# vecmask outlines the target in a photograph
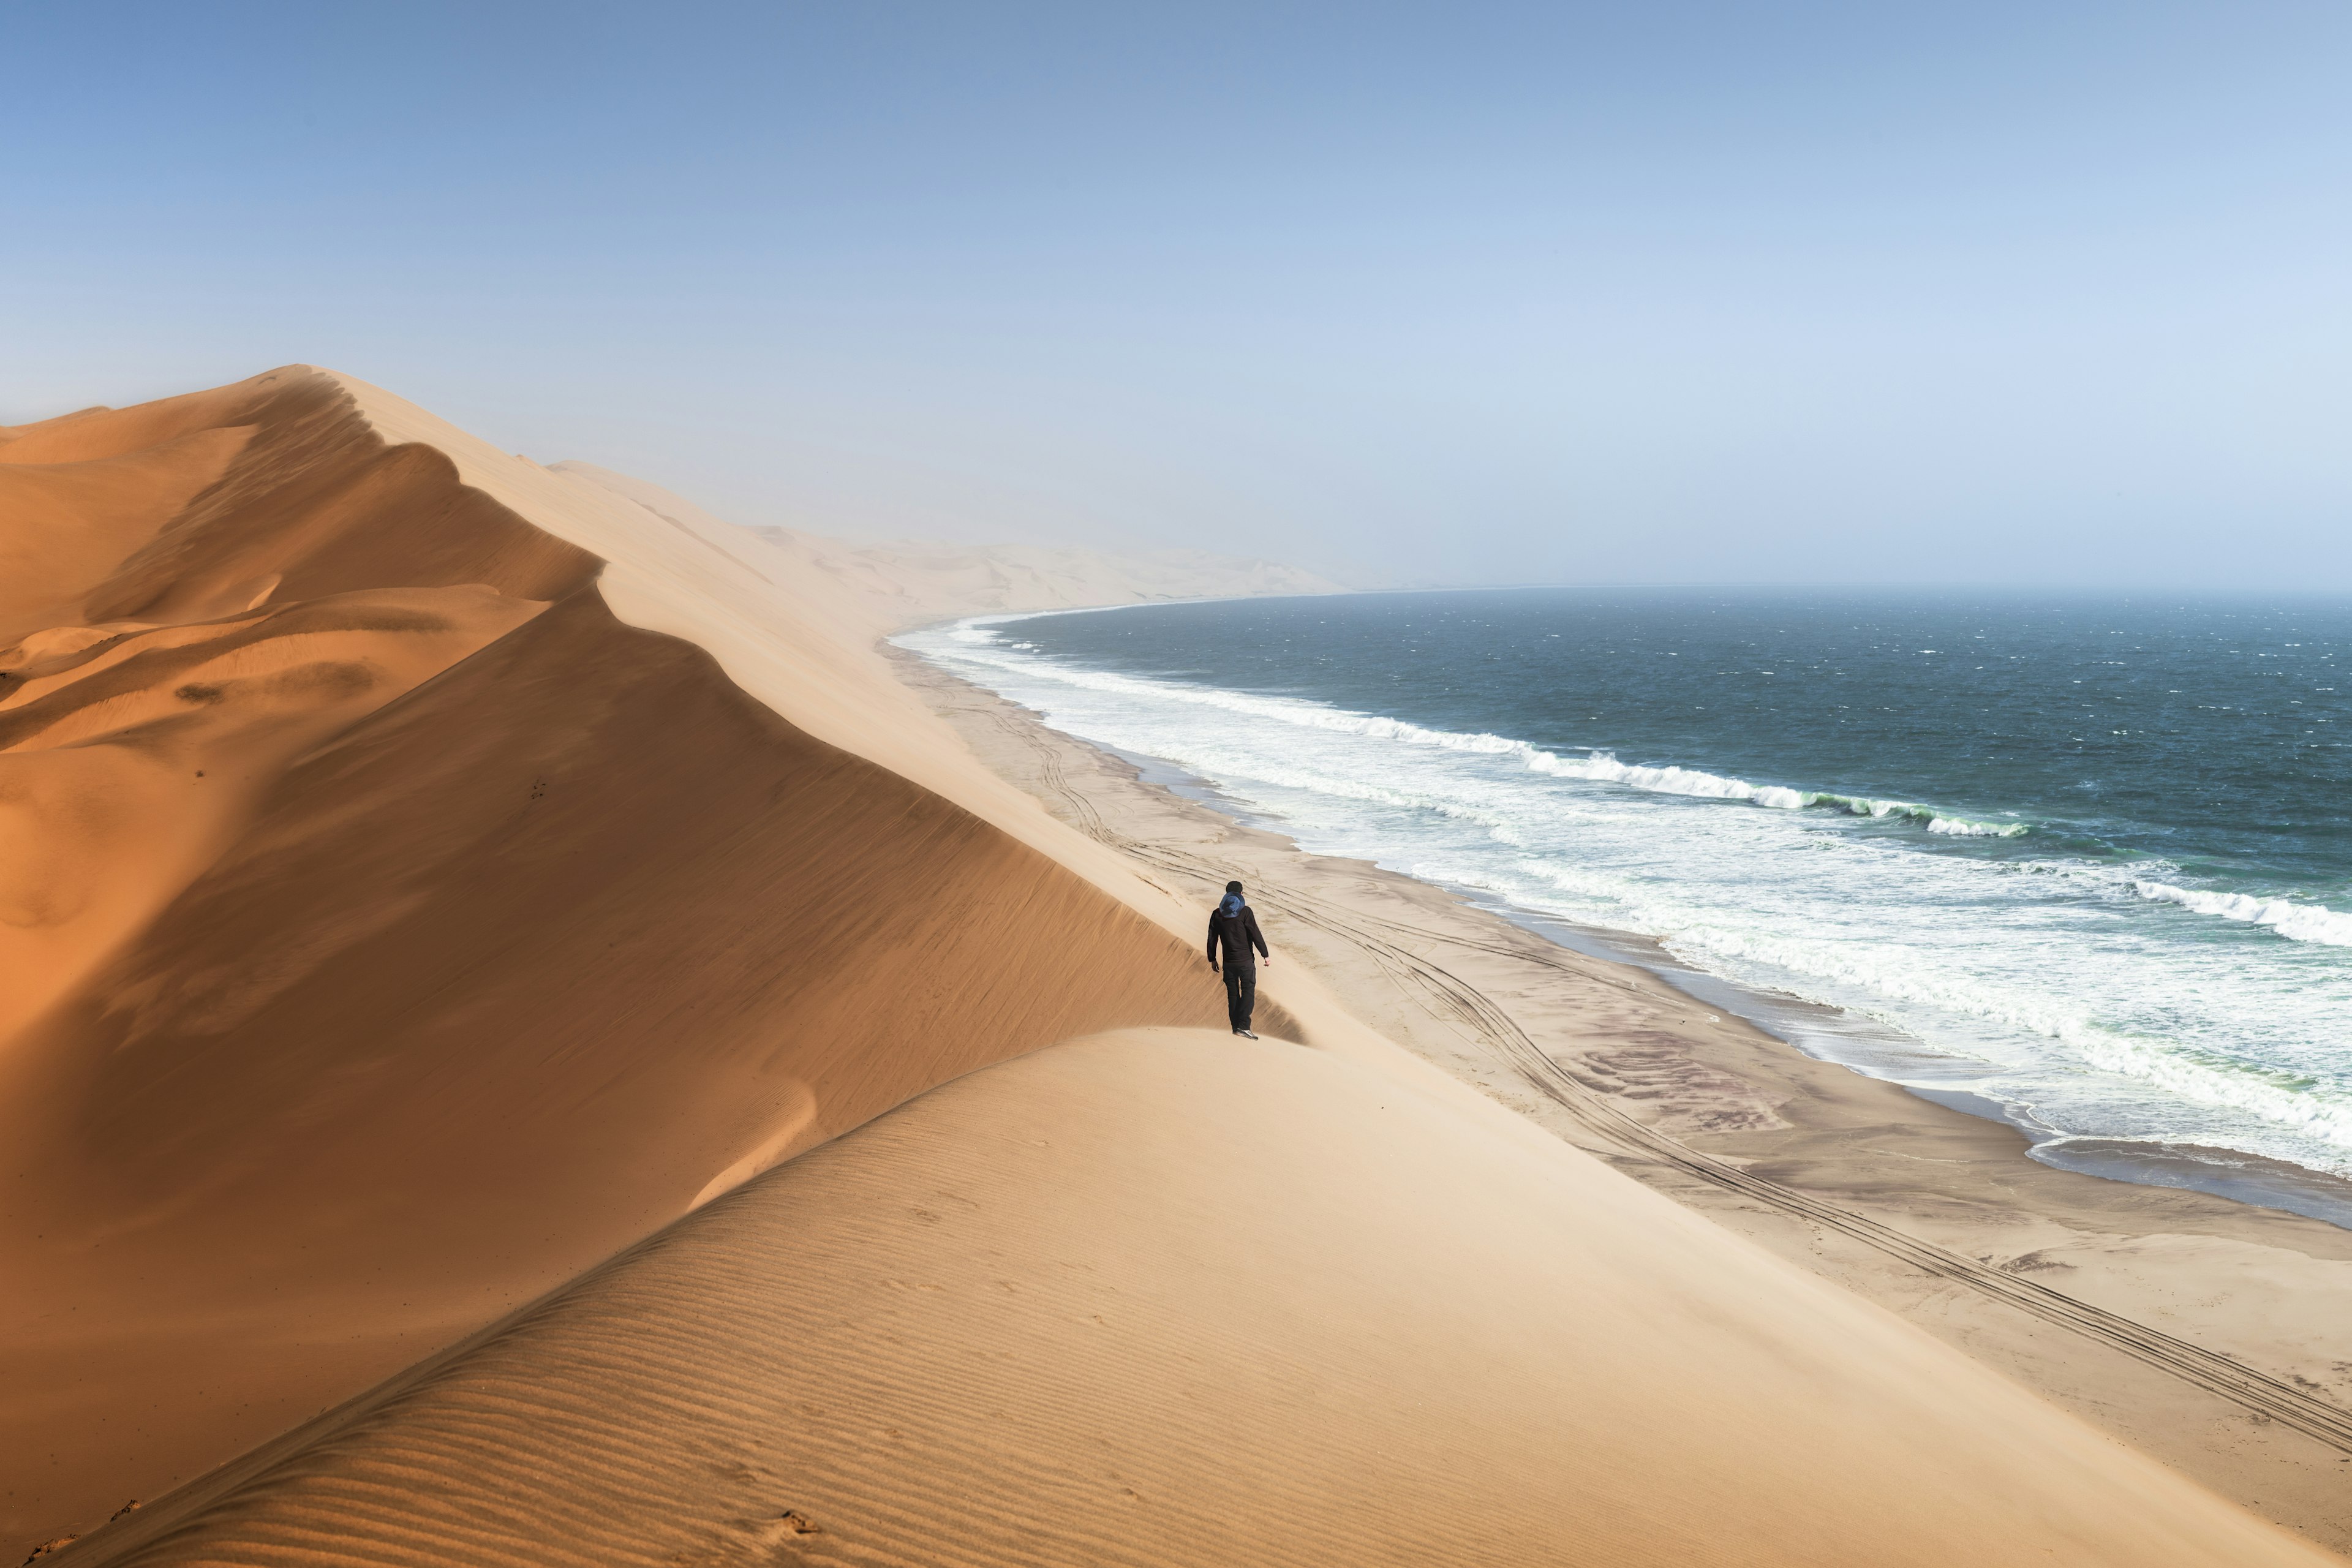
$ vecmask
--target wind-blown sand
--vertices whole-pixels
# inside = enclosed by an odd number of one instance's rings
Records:
[[[7,1530],[29,1546],[152,1500],[59,1556],[163,1562],[1361,1561],[2293,1563],[2319,1554],[1858,1300],[1653,1194],[1385,1041],[1296,967],[1267,973],[1264,1046],[1165,1027],[1216,1024],[1223,998],[1197,955],[1201,908],[1163,874],[1059,822],[961,745],[873,647],[900,605],[769,542],[503,454],[363,384],[298,368],[196,397],[18,428],[0,451],[46,511],[10,510],[7,538],[47,575],[24,597],[0,712],[6,961],[51,984],[0,1046],[0,1268],[31,1285],[0,1303],[0,1467]],[[365,1395],[367,1386],[552,1289],[541,1306]],[[353,1403],[157,1503],[154,1496],[353,1395]]]

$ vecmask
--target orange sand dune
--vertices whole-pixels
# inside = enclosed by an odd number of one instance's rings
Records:
[[[1326,1054],[1187,1031],[1139,1031],[1063,1046],[951,1083],[695,1215],[466,1352],[191,1495],[100,1532],[68,1561],[147,1564],[2319,1564],[2326,1555],[2189,1486],[1852,1297],[1790,1269],[1486,1104],[1463,1105]]]
[[[16,1032],[69,990],[223,854],[289,761],[519,626],[543,606],[478,586],[340,595],[194,625],[115,630],[97,642],[53,632],[20,644],[13,681],[0,700],[0,755],[7,759],[0,837],[18,849],[0,875],[0,1037]]]
[[[0,637],[11,638],[75,619],[79,602],[119,562],[142,545],[194,495],[216,481],[252,433],[248,426],[197,430],[142,452],[59,462],[32,462],[23,453],[36,442],[0,444]]]
[[[333,378],[293,370],[194,398],[21,428],[0,452],[160,468],[137,528],[101,518],[119,559],[58,570],[50,621],[0,655],[0,955],[10,1016],[0,1022],[0,1274],[29,1285],[0,1300],[0,1542],[55,1535],[195,1473],[546,1289],[740,1178],[972,1067],[1065,1037],[1124,1023],[1213,1020],[1218,1002],[1189,946],[950,802],[807,734],[746,696],[695,646],[615,622],[594,586],[599,562],[463,483],[443,452],[383,441]],[[192,494],[186,453],[226,430],[235,452]],[[38,539],[73,526],[55,510],[9,519]]]

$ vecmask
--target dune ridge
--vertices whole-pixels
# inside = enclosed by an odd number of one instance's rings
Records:
[[[444,450],[381,433],[343,382],[298,367],[193,398],[19,428],[0,453],[165,468],[143,513],[105,536],[126,552],[97,572],[81,557],[9,651],[0,703],[0,950],[13,1009],[0,1053],[0,1135],[16,1156],[0,1172],[0,1266],[34,1286],[0,1304],[0,1530],[36,1541],[184,1479],[493,1319],[760,1169],[978,1064],[1119,1023],[1209,1023],[1219,1011],[1188,944],[961,805],[811,734],[745,694],[700,647],[614,618],[600,585],[603,560],[470,486]],[[211,430],[236,433],[230,459],[192,492],[185,454]],[[871,708],[837,679],[831,721]],[[71,531],[73,516],[48,512],[27,533]]]

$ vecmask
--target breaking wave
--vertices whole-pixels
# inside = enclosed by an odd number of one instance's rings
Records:
[[[2080,833],[2061,822],[1961,816],[1929,803],[1746,779],[1699,768],[1627,761],[1609,750],[1548,749],[1503,732],[1434,728],[1291,692],[1233,690],[1173,673],[1130,674],[1062,661],[1013,628],[968,623],[901,639],[1037,710],[1057,727],[1175,764],[1318,852],[1368,859],[1576,925],[1643,934],[1685,964],[1769,993],[1802,997],[1899,1030],[1908,1040],[1880,1061],[1867,1046],[1837,1045],[1828,1055],[1899,1080],[1956,1084],[2053,1133],[2235,1149],[2352,1176],[2352,992],[2312,983],[2352,946],[2352,916],[2313,900],[2194,889],[2179,862],[2141,854],[2079,854]],[[2033,834],[2044,853],[1982,853]],[[1896,831],[1830,832],[1826,817]],[[2227,921],[2277,937],[2248,944]],[[1675,800],[1747,809],[1670,809]]]
[[[1910,823],[1934,835],[1965,837],[2021,837],[2032,830],[2024,822],[1987,822],[1948,815],[1934,807],[1908,802],[1756,783],[1691,768],[1625,763],[1607,749],[1569,757],[1520,740],[1491,733],[1444,731],[1308,700],[1271,697],[1079,668],[1057,663],[1051,665],[1053,679],[1083,689],[1216,709],[1307,728],[1411,745],[1507,758],[1537,773],[1692,798],[1723,800],[1782,810],[1830,809],[1848,816]],[[990,618],[961,623],[946,634],[962,657],[1034,674],[1035,659],[992,658],[992,653],[1024,653],[1034,645],[1005,642]]]
[[[2352,914],[2330,910],[2324,906],[2242,894],[2190,889],[2161,882],[2140,880],[2132,885],[2143,899],[2176,904],[2193,912],[2265,927],[2289,940],[2352,948]]]

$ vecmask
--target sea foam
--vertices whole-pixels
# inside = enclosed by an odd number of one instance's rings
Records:
[[[1767,782],[1666,763],[1629,763],[1610,750],[1553,750],[1505,733],[1437,728],[1297,695],[1223,689],[1184,679],[1086,668],[971,623],[902,638],[1039,711],[1050,724],[1180,766],[1320,853],[1363,858],[1433,880],[1484,889],[1516,906],[1577,924],[1643,933],[1695,967],[1876,1018],[1911,1036],[1889,1075],[1958,1083],[2058,1132],[2155,1142],[2181,1137],[2352,1175],[2352,1077],[2335,1041],[2352,1037],[2352,996],[2310,990],[2306,942],[2352,946],[2352,919],[2315,903],[2190,889],[2175,863],[1964,851],[2035,832],[2035,824],[1904,799]],[[2200,939],[2147,901],[2261,926],[2280,940],[2257,952],[2217,931]],[[1906,831],[1838,832],[1827,816]]]
[[[1922,804],[1752,782],[1680,765],[1627,764],[1605,748],[1571,757],[1507,736],[1436,729],[1386,716],[1353,711],[1318,700],[1265,696],[1053,664],[1054,679],[1077,689],[1221,710],[1307,728],[1414,746],[1508,758],[1534,773],[1689,798],[1738,802],[1777,810],[1827,809],[1855,816],[1905,821],[1940,836],[2019,837],[2031,832],[2030,824],[1986,822],[1953,816]],[[1008,642],[993,628],[1002,621],[1027,617],[986,617],[960,623],[945,634],[962,657],[1031,670],[1045,660],[991,658],[990,654],[1026,653],[1035,645]]]

